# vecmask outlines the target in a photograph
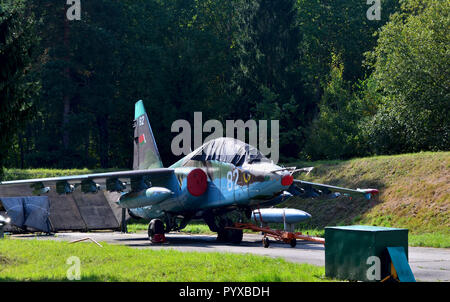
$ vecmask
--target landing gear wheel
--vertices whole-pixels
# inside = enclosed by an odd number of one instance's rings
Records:
[[[217,234],[217,241],[221,242],[225,242],[228,241],[228,234],[227,230],[221,230],[217,232],[218,236]]]
[[[161,243],[165,242],[164,229],[164,223],[159,219],[154,219],[150,221],[148,228],[148,234],[149,240],[153,243]]]
[[[224,242],[229,242],[235,244],[239,244],[242,242],[243,236],[243,231],[241,230],[229,229],[225,229],[217,232],[218,236],[217,237],[217,241]]]
[[[294,239],[293,237],[293,240],[292,238],[290,242],[289,242],[291,247],[295,248],[293,247],[295,247],[297,242],[295,237]]]
[[[269,238],[268,237],[264,237],[263,240],[263,244],[264,248],[268,248],[270,244]]]
[[[239,244],[242,242],[243,236],[243,230],[239,230],[231,229],[227,231],[229,231],[229,241],[234,244]]]

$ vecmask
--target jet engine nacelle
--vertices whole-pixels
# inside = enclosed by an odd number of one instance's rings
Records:
[[[171,190],[161,187],[152,187],[142,191],[137,192],[133,192],[127,193],[121,196],[117,202],[120,207],[125,208],[137,208],[141,207],[150,206],[161,202],[165,200],[174,194]]]

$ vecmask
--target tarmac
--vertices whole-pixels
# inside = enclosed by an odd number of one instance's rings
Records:
[[[290,262],[305,263],[321,266],[325,266],[325,249],[323,245],[318,243],[308,242],[298,240],[295,248],[290,247],[290,245],[271,240],[269,248],[262,247],[262,236],[257,234],[245,234],[242,243],[238,245],[217,242],[215,235],[193,235],[182,233],[172,233],[166,234],[167,243],[161,244],[153,244],[149,241],[146,233],[130,233],[126,234],[118,232],[91,232],[87,233],[75,232],[68,232],[66,233],[57,233],[54,235],[32,235],[28,234],[12,235],[11,238],[24,239],[61,240],[72,241],[88,237],[93,239],[98,242],[106,242],[112,244],[126,245],[134,248],[153,249],[171,249],[189,252],[221,252],[249,254],[272,257],[276,258],[280,257]],[[409,263],[415,277],[416,281],[441,281],[450,282],[450,249],[438,248],[416,247],[409,247]]]

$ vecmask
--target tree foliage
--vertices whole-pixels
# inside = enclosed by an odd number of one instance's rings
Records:
[[[0,106],[1,165],[12,167],[49,167],[130,168],[132,159],[132,120],[135,101],[144,100],[163,161],[166,165],[177,159],[170,150],[171,140],[177,133],[170,133],[171,125],[177,118],[193,122],[194,111],[202,112],[203,120],[216,119],[225,124],[225,120],[274,119],[280,122],[280,159],[304,157],[304,159],[343,158],[373,154],[448,149],[449,106],[448,1],[403,0],[382,0],[381,21],[367,20],[366,13],[370,6],[364,1],[272,0],[82,0],[81,21],[70,21],[65,18],[67,6],[65,1],[43,0],[0,0],[0,41],[1,45]]]
[[[367,132],[373,144],[374,150],[378,153],[416,152],[422,150],[445,150],[449,148],[450,114],[450,73],[450,55],[449,51],[450,39],[450,3],[446,1],[433,0],[427,1],[404,1],[402,11],[394,15],[389,23],[384,26],[380,32],[377,45],[369,57],[373,63],[373,76],[379,92],[383,97],[383,101],[377,113],[367,127]]]
[[[2,174],[1,169],[5,164],[5,154],[9,147],[13,142],[13,133],[16,133],[22,126],[27,117],[29,117],[32,105],[28,99],[37,91],[37,83],[27,76],[27,72],[30,67],[33,48],[37,40],[34,30],[34,18],[26,8],[23,1],[10,1],[2,0],[0,3],[0,108],[0,175]]]

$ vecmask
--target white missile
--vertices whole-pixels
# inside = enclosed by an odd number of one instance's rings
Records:
[[[297,209],[285,208],[266,208],[264,209],[260,209],[260,213],[257,209],[252,214],[252,219],[255,220],[255,214],[256,216],[256,220],[259,221],[261,216],[263,223],[278,223],[295,224],[300,222],[311,218],[311,215],[308,213]]]

